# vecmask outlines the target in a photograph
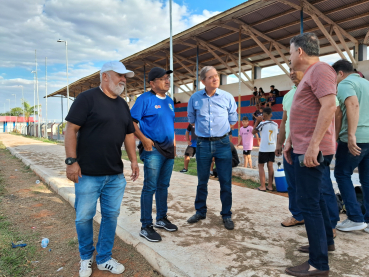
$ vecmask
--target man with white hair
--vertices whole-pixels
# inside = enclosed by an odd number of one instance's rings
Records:
[[[231,218],[232,196],[232,153],[230,140],[228,134],[230,130],[230,126],[237,122],[237,106],[233,96],[227,92],[219,89],[220,82],[217,70],[211,66],[205,66],[200,73],[200,78],[205,88],[193,94],[188,103],[188,119],[190,124],[195,124],[196,128],[195,132],[198,138],[196,151],[197,159],[198,184],[195,205],[196,213],[186,221],[189,223],[194,223],[206,218],[207,208],[206,203],[208,192],[209,169],[214,157],[221,189],[220,193],[220,197],[222,204],[222,209],[220,213],[222,216],[224,225],[226,229],[230,230],[234,229],[234,224]]]
[[[96,259],[98,269],[110,271],[115,274],[121,274],[124,270],[124,266],[111,257],[116,227],[126,183],[123,173],[123,164],[121,158],[121,148],[123,141],[131,163],[132,173],[131,178],[134,182],[138,178],[139,172],[135,149],[134,127],[128,106],[124,99],[119,96],[123,93],[126,83],[126,77],[133,77],[134,73],[126,69],[122,62],[113,61],[104,64],[100,72],[101,86],[82,92],[74,101],[66,118],[67,123],[65,135],[66,167],[67,178],[75,183],[75,191],[76,229],[78,237],[80,257],[81,257],[79,277],[89,277],[92,273],[93,254],[95,250],[93,243],[93,218],[96,213],[96,201],[100,198],[101,213],[102,217],[99,236],[96,248],[97,252]]]

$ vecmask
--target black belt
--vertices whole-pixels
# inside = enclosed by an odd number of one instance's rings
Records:
[[[210,141],[216,141],[224,138],[228,135],[226,134],[221,137],[198,137],[198,138]]]

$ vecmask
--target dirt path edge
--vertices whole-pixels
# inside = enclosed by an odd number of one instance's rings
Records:
[[[184,272],[168,260],[156,252],[148,246],[142,243],[128,232],[127,230],[118,225],[117,224],[116,235],[126,243],[131,245],[135,247],[138,252],[146,259],[153,268],[166,277],[188,277],[189,275]],[[13,155],[19,159],[42,179],[44,183],[48,185],[57,193],[61,196],[67,201],[74,207],[75,198],[74,189],[75,188],[67,187],[63,183],[55,178],[51,177],[45,172],[41,166],[34,165],[31,160],[24,157],[17,150],[12,147],[6,147],[10,152]],[[101,221],[101,214],[97,209],[94,219],[99,225]],[[143,165],[139,164],[140,172],[143,172]]]

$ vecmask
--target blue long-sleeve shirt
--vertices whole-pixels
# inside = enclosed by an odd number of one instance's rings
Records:
[[[205,90],[201,90],[193,94],[189,100],[187,109],[188,113],[188,119],[191,124],[195,123],[195,132],[198,137],[220,137],[226,134],[230,131],[230,125],[234,125],[238,121],[237,106],[233,96],[229,93],[218,88],[212,98],[207,95]]]

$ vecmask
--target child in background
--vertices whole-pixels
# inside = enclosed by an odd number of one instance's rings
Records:
[[[273,183],[274,173],[273,164],[275,160],[275,152],[277,139],[278,129],[278,124],[270,120],[272,116],[272,109],[268,107],[263,109],[263,115],[258,117],[257,118],[252,133],[255,134],[260,131],[261,137],[261,141],[259,151],[258,163],[259,170],[259,174],[261,186],[257,188],[260,191],[267,191],[265,190],[273,191]],[[265,182],[265,177],[264,164],[267,163],[268,172],[269,178],[268,186],[266,189]],[[264,120],[264,122],[260,121]]]
[[[253,133],[252,135],[253,127],[249,125],[249,121],[248,119],[245,115],[242,119],[242,123],[243,127],[240,128],[239,134],[240,134],[237,147],[238,146],[243,145],[243,147],[244,167],[247,168],[248,163],[251,169],[252,167],[251,151],[253,148]]]

